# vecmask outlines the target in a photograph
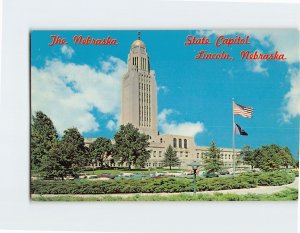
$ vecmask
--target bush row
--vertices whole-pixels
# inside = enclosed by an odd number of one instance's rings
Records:
[[[70,195],[65,195],[45,196],[39,195],[33,196],[32,200],[35,201],[98,201],[159,201],[285,201],[298,200],[298,189],[287,189],[280,192],[275,193],[271,194],[244,194],[225,193],[201,194],[193,195],[189,193],[183,193],[171,195],[159,195],[161,194],[149,195],[136,194],[133,196],[115,196],[111,195],[99,196],[86,196],[82,195],[78,196]]]
[[[64,180],[33,180],[31,183],[31,193],[34,194],[102,194],[125,193],[160,193],[164,192],[168,193],[181,192],[189,192],[193,191],[192,179],[172,178],[164,178],[156,179],[148,178],[150,179],[132,180],[116,180],[100,181],[82,180],[78,181]],[[264,173],[243,175],[236,177],[204,178],[197,178],[197,191],[212,191],[230,189],[252,188],[259,185],[266,186],[281,185],[293,182],[295,177],[293,174],[278,172],[268,172]]]

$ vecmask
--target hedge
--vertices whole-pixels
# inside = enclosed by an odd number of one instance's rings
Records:
[[[102,194],[125,193],[160,193],[164,192],[168,193],[183,192],[189,192],[193,191],[192,179],[174,178],[162,178],[158,179],[148,178],[149,179],[133,180],[114,180],[100,181],[82,180],[78,181],[66,180],[35,180],[31,181],[31,193],[34,194]],[[264,173],[254,173],[242,175],[235,177],[203,178],[197,178],[197,191],[211,191],[233,189],[252,188],[258,186],[271,186],[287,184],[293,182],[295,178],[294,174],[279,172],[268,172]]]

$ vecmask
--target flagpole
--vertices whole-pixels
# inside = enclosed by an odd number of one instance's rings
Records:
[[[232,140],[233,156],[233,176],[235,176],[235,124],[234,109],[234,98],[232,98],[232,123],[233,123],[232,127],[233,125],[232,130]]]

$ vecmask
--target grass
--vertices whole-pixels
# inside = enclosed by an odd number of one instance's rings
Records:
[[[81,172],[87,175],[100,175],[104,173],[109,173],[113,175],[119,175],[123,173],[131,173],[148,174],[158,172],[178,172],[183,170],[178,169],[174,169],[170,170],[162,168],[152,169],[151,170],[145,169],[135,169],[129,170],[125,168],[120,168],[122,169],[99,169],[94,171],[90,170]]]
[[[55,195],[51,196],[35,195],[32,198],[33,201],[62,201],[66,202],[71,201],[130,201],[287,201],[298,200],[298,189],[289,188],[280,192],[271,194],[246,194],[242,195],[236,194],[225,194],[221,193],[205,194],[195,194],[197,195],[183,193],[181,194],[173,194],[165,196],[156,194],[154,195],[144,195],[138,194],[130,196],[126,196],[100,195],[91,196],[63,195]]]
[[[181,172],[184,170],[180,169],[173,169],[171,170],[163,168],[147,169],[134,169],[128,170],[128,168],[124,168],[108,169],[95,169],[94,171],[90,168],[89,170],[85,170],[81,172],[81,174],[90,175],[100,175],[105,173],[109,173],[116,176],[121,174],[124,173],[130,173],[149,174],[157,172],[159,173],[164,172]],[[39,171],[31,170],[31,176],[36,177],[40,177]]]

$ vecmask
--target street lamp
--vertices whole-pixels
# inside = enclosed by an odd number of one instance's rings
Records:
[[[200,165],[200,164],[195,161],[192,162],[192,163],[187,166],[191,166],[194,173],[193,174],[193,183],[194,195],[196,192],[196,172],[198,168]]]

